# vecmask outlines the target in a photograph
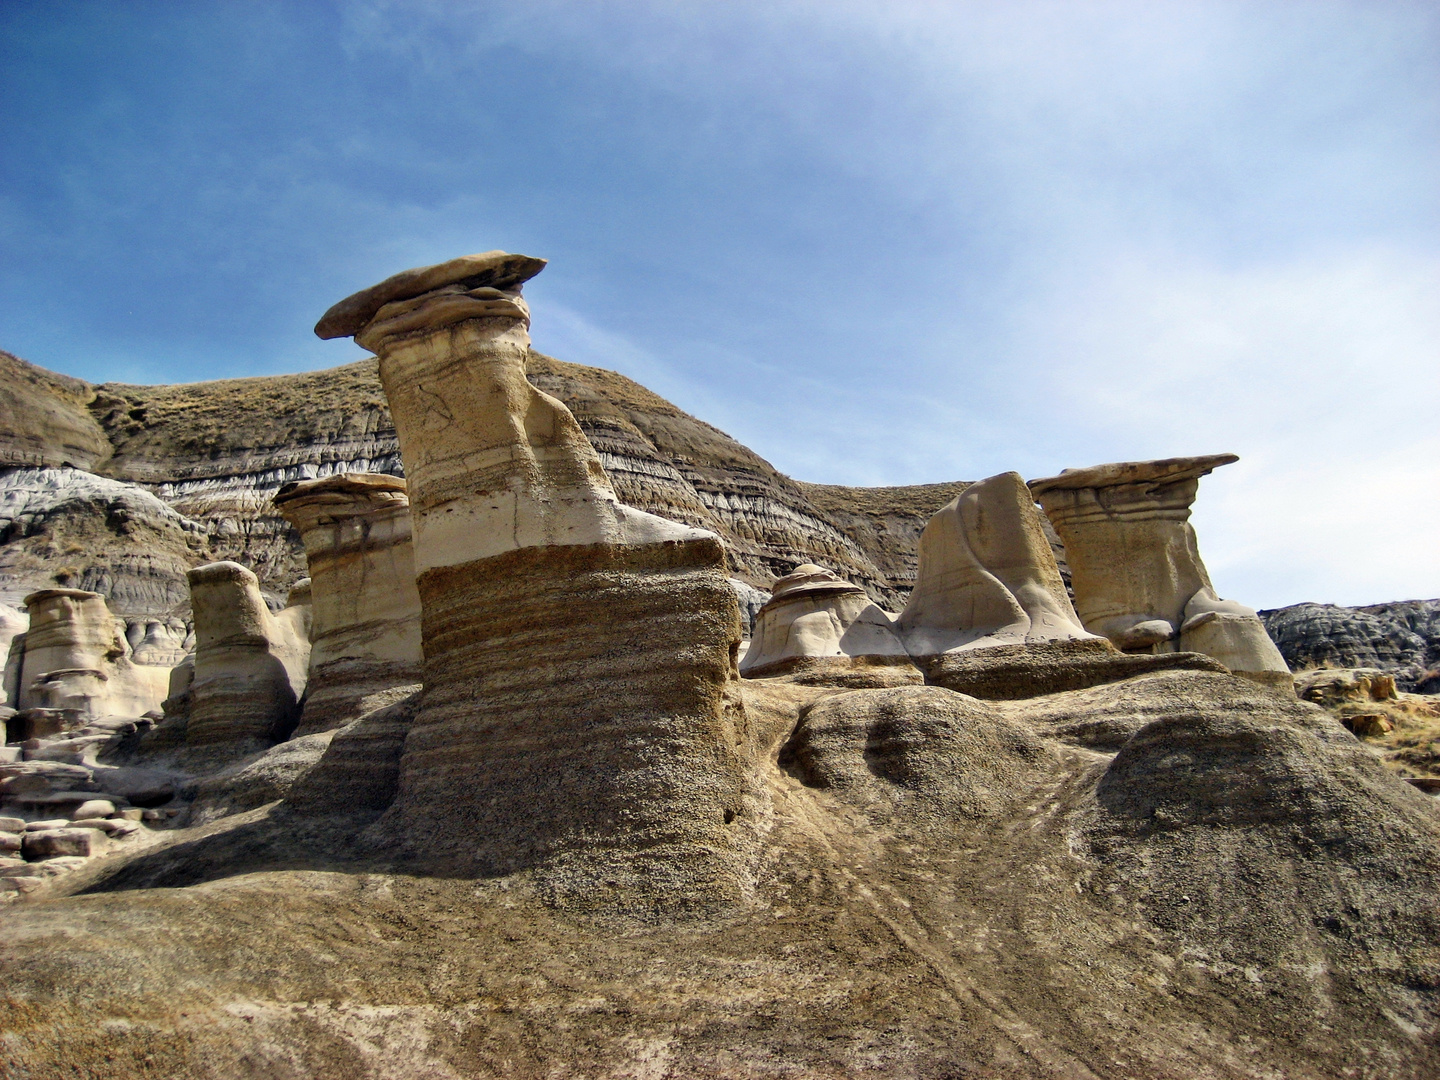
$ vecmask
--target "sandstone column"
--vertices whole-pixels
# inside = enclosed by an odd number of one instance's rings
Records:
[[[232,562],[217,562],[188,571],[197,642],[186,736],[186,747],[208,757],[235,757],[266,748],[287,735],[297,719],[299,699],[304,690],[309,651],[308,635],[309,609],[298,603],[272,615],[259,591],[258,579],[248,568]]]
[[[874,604],[864,590],[816,564],[803,564],[774,584],[772,596],[757,612],[752,640],[741,666],[741,673],[749,678],[804,672],[807,678],[829,675],[852,686],[858,674],[870,677],[866,685],[892,685],[922,681],[893,627],[894,617]]]
[[[1016,699],[1097,685],[1164,667],[1197,667],[1214,670],[1220,666],[1196,657],[1124,657],[1110,642],[1085,630],[1072,607],[1032,498],[1021,476],[1011,471],[974,484],[934,515],[921,535],[916,585],[896,625],[902,639],[928,681],[982,699]]]
[[[545,262],[493,251],[400,274],[333,307],[315,328],[322,338],[349,335],[375,352],[399,437],[411,503],[425,658],[423,702],[406,738],[397,798],[376,830],[432,864],[470,873],[506,873],[536,867],[539,887],[556,902],[585,906],[686,906],[738,900],[751,886],[757,809],[749,733],[735,690],[738,612],[718,537],[620,505],[592,447],[565,406],[526,381],[530,314],[519,289]]]
[[[1055,477],[1032,481],[1029,485],[1065,544],[1078,611],[1086,627],[1129,651],[1195,651],[1214,657],[1236,674],[1282,688],[1292,685],[1288,668],[1252,608],[1218,598],[1199,554],[1190,514],[1200,477],[1239,459],[1233,454],[1108,464],[1063,472]]]
[[[375,709],[388,706],[419,689],[421,674],[420,599],[416,586],[406,481],[393,475],[345,474],[287,484],[275,495],[274,504],[303,537],[311,579],[312,621],[308,682],[301,720],[294,734],[300,736],[337,728]]]

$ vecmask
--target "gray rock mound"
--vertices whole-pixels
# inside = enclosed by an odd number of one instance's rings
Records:
[[[1321,667],[1348,668],[1375,668],[1394,675],[1399,690],[1440,693],[1440,680],[1432,687],[1422,685],[1440,669],[1440,599],[1408,601],[1354,608],[1308,602],[1259,613],[1286,662],[1295,671]]]

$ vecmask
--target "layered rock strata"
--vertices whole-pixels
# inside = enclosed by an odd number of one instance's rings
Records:
[[[214,759],[237,757],[269,746],[290,734],[297,722],[309,664],[309,605],[298,602],[272,615],[260,592],[258,579],[251,570],[229,561],[199,567],[188,573],[197,640],[192,681],[185,690],[188,695],[185,743],[194,756]]]
[[[1087,629],[1107,637],[1124,650],[1200,652],[1215,657],[1237,674],[1280,688],[1289,687],[1289,670],[1253,609],[1217,597],[1201,558],[1189,517],[1200,477],[1239,458],[1227,454],[1112,464],[1062,472],[1059,476],[1032,481],[1030,487],[1063,540],[1071,569],[1076,608]]]
[[[283,596],[290,582],[305,573],[304,546],[270,501],[283,484],[348,472],[402,472],[398,443],[373,358],[319,372],[166,386],[83,384],[0,353],[0,392],[36,400],[0,426],[0,466],[49,467],[89,481],[117,483],[116,489],[75,500],[64,492],[38,491],[13,536],[5,530],[6,474],[0,471],[0,603],[16,604],[29,591],[60,584],[100,591],[126,619],[186,617],[186,567],[222,558],[254,568],[268,594]],[[744,446],[620,374],[564,362],[530,351],[526,370],[531,383],[565,403],[597,452],[622,503],[719,534],[736,577],[763,589],[798,563],[815,562],[831,567],[892,610],[901,605],[913,581],[916,543],[923,523],[963,485],[862,489],[805,485],[789,479]],[[178,531],[163,523],[135,497],[148,492],[183,518]],[[16,446],[10,457],[3,452],[7,435]],[[85,557],[64,553],[77,544]],[[90,447],[78,454],[77,438]]]
[[[847,671],[852,669],[892,667],[900,669],[898,682],[921,680],[894,628],[894,616],[875,605],[863,590],[816,564],[803,564],[775,583],[773,594],[756,615],[753,636],[740,668],[741,674],[754,679],[798,669]]]
[[[460,872],[491,874],[537,867],[547,895],[565,905],[690,906],[738,900],[750,889],[756,810],[743,707],[735,693],[739,616],[718,537],[620,504],[597,454],[566,407],[526,381],[529,314],[519,288],[544,262],[494,251],[404,273],[335,305],[316,328],[323,337],[350,333],[377,354],[408,477],[425,651],[425,692],[405,741],[397,797],[375,832]]]
[[[345,474],[285,485],[275,497],[276,506],[303,538],[311,578],[312,618],[307,688],[297,737],[338,728],[363,715],[414,693],[421,681],[420,599],[416,586],[406,481],[382,474]]]
[[[1440,693],[1440,598],[1355,607],[1305,603],[1258,613],[1285,661],[1296,672],[1322,667],[1343,668],[1377,668],[1393,675],[1398,689],[1411,692]]]
[[[54,589],[34,593],[24,599],[29,620],[28,629],[13,644],[13,708],[54,715],[33,717],[49,732],[87,718],[111,716],[136,717],[158,709],[168,686],[169,668],[134,663],[129,645],[102,595],[82,590]]]

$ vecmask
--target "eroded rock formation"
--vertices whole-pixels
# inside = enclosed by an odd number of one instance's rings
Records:
[[[1431,599],[1355,607],[1308,603],[1258,613],[1288,665],[1296,672],[1319,667],[1350,668],[1377,668],[1392,674],[1400,690],[1440,694],[1440,600]]]
[[[775,583],[772,596],[757,612],[753,637],[739,669],[743,675],[756,678],[796,671],[846,678],[852,673],[862,673],[887,682],[917,682],[921,680],[894,628],[894,616],[875,605],[863,590],[816,564],[803,564]]]
[[[100,594],[80,590],[54,589],[33,593],[24,600],[30,623],[14,651],[13,708],[33,714],[21,737],[48,734],[86,719],[105,716],[136,717],[158,709],[168,686],[169,668],[135,663],[119,623]]]
[[[1233,454],[1104,465],[1063,472],[1058,476],[1031,482],[1030,487],[1064,542],[1071,569],[1076,608],[1087,629],[1108,638],[1125,651],[1196,651],[1213,657],[1237,674],[1280,688],[1289,687],[1289,670],[1252,608],[1218,598],[1200,556],[1189,518],[1199,479],[1217,467],[1239,460]]]
[[[21,519],[6,520],[5,472],[0,471],[0,602],[15,604],[30,591],[60,583],[101,592],[126,619],[186,617],[185,567],[221,558],[254,568],[266,594],[280,597],[306,567],[301,540],[272,506],[272,497],[285,483],[349,472],[401,473],[398,443],[373,359],[319,372],[166,386],[92,385],[50,373],[0,351],[0,393],[36,399],[35,407],[14,412],[9,451],[0,428],[0,466],[46,466],[93,481],[119,482],[119,490],[75,500],[67,491],[39,490]],[[719,534],[735,575],[761,590],[798,563],[817,562],[834,569],[892,610],[902,604],[913,580],[916,542],[925,520],[963,484],[864,490],[801,484],[780,474],[751,450],[620,374],[552,359],[531,351],[526,363],[530,382],[566,404],[591,442],[622,503]],[[137,493],[155,495],[184,520],[152,536],[146,524],[159,519],[135,501]],[[61,554],[78,544],[84,556]],[[77,454],[76,438],[91,448]]]
[[[234,758],[265,748],[290,734],[297,721],[308,668],[310,609],[300,601],[273,615],[267,607],[254,572],[236,563],[220,561],[188,572],[197,643],[185,728],[185,745],[197,755],[217,759]],[[302,592],[295,600],[308,599]]]
[[[350,333],[376,352],[405,462],[424,630],[425,693],[404,745],[397,798],[375,830],[403,848],[474,874],[536,868],[556,901],[582,906],[706,905],[742,899],[751,882],[756,807],[744,711],[735,692],[739,618],[718,537],[620,504],[596,453],[565,406],[526,381],[529,315],[519,287],[545,265],[541,260],[493,251],[398,275],[335,306],[316,327],[322,337]]]
[[[276,505],[303,537],[310,572],[312,603],[311,648],[305,700],[296,736],[331,730],[413,693],[421,681],[420,599],[416,586],[406,481],[383,474],[344,474],[286,485],[276,496]]]

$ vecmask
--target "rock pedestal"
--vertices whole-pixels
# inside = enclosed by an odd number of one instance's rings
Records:
[[[425,655],[425,689],[401,758],[398,794],[373,834],[417,858],[459,873],[495,874],[535,868],[540,889],[558,903],[586,907],[706,906],[741,899],[751,888],[757,808],[751,742],[737,687],[738,611],[717,537],[620,505],[595,452],[565,406],[525,379],[529,318],[520,285],[544,266],[543,260],[494,252],[400,274],[335,306],[316,327],[322,338],[350,334],[375,353],[398,433],[410,495]]]
[[[816,564],[803,564],[774,584],[772,596],[757,612],[751,644],[740,666],[741,674],[753,678],[804,671],[812,675],[833,674],[844,677],[851,671],[890,669],[891,682],[917,682],[921,680],[894,628],[894,617],[874,604],[864,590]]]
[[[1201,558],[1189,517],[1200,477],[1239,458],[1226,454],[1142,462],[1118,463],[1062,472],[1059,476],[1033,481],[1029,485],[1065,544],[1078,612],[1086,627],[1128,651],[1193,651],[1212,656],[1238,675],[1281,688],[1290,686],[1290,672],[1253,609],[1217,597]]]
[[[159,707],[168,684],[168,668],[136,664],[131,660],[129,646],[103,595],[75,589],[49,589],[34,593],[24,598],[30,626],[19,641],[13,678],[16,707],[21,710],[56,710],[77,719],[105,716],[140,716]]]
[[[1016,699],[1097,685],[1164,667],[1215,667],[1199,658],[1181,657],[1163,661],[1122,657],[1111,643],[1085,630],[1071,605],[1052,550],[1027,487],[1018,474],[1008,472],[972,485],[933,516],[921,536],[916,587],[896,627],[925,680],[971,696],[992,699]]]
[[[309,654],[309,607],[296,603],[272,615],[260,593],[258,580],[251,570],[232,562],[218,562],[188,571],[197,642],[186,732],[186,747],[205,756],[234,757],[265,748],[289,734],[298,719],[299,702],[304,690]]]
[[[297,737],[338,728],[368,712],[391,704],[417,691],[421,680],[420,600],[416,586],[406,483],[402,478],[380,474],[345,474],[284,485],[273,501],[278,509],[301,533],[311,576],[312,613],[311,648],[306,696]]]
[[[1072,608],[1052,552],[1025,484],[1018,474],[1011,471],[974,484],[935,514],[921,535],[916,585],[896,625],[911,656],[931,656],[957,651],[1085,639],[1093,636],[1084,629]]]

